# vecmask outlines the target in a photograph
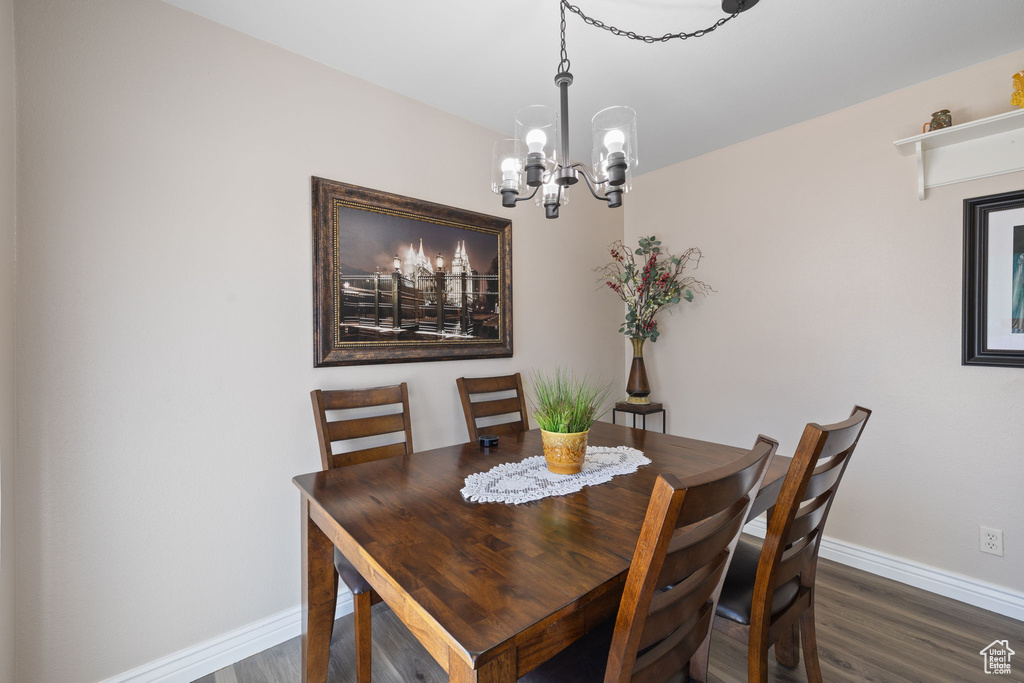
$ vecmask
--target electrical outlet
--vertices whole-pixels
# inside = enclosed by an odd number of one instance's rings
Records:
[[[1003,556],[1003,531],[982,526],[980,529],[980,548],[981,552],[999,556]]]

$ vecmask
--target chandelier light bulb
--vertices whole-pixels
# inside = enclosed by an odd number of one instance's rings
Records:
[[[609,131],[605,134],[603,142],[609,153],[611,154],[622,153],[625,141],[625,134],[620,130],[614,129]]]
[[[510,182],[514,184],[518,184],[518,180],[517,176],[520,170],[520,164],[518,160],[510,157],[502,161],[501,165],[502,177],[504,182]]]
[[[558,201],[559,197],[559,185],[553,182],[548,182],[543,185],[543,196],[542,203],[552,203]]]
[[[519,184],[519,179],[518,175],[520,170],[520,164],[517,159],[510,157],[503,160],[500,165],[502,176],[502,190],[518,190]]]
[[[547,142],[547,137],[543,130],[539,129],[532,129],[526,136],[526,142],[530,153],[542,153],[545,145]]]

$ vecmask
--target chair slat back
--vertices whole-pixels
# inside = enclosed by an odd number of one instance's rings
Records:
[[[777,442],[762,435],[758,439],[753,449],[743,458],[695,477],[689,478],[686,483],[688,489],[700,491],[700,496],[689,494],[689,504],[681,511],[676,523],[676,527],[684,527],[706,519],[722,511],[721,500],[737,501],[746,495],[763,474],[762,464],[759,456],[774,444],[777,448]]]
[[[520,374],[516,373],[512,375],[478,378],[460,378],[456,380],[463,408],[470,440],[475,441],[483,428],[487,434],[502,436],[529,430],[525,394]],[[508,415],[508,420],[480,428],[477,424],[478,418]],[[471,397],[476,395],[515,391],[515,396],[495,398],[473,401]]]
[[[871,412],[856,405],[849,418],[836,424],[823,426],[812,423],[806,427],[772,513],[758,566],[752,603],[751,628],[768,629],[771,623],[772,599],[775,588],[799,576],[801,585],[807,588],[813,586],[815,568],[823,529],[836,492]]]
[[[398,385],[365,389],[343,390],[312,390],[311,397],[323,470],[386,458],[410,454],[413,450],[412,431],[407,386],[404,382]],[[400,442],[364,448],[341,453],[334,453],[333,444],[354,439],[400,433],[403,438]],[[327,415],[327,411],[343,411],[361,408],[384,407],[391,405],[401,405],[401,412],[370,416],[330,420]]]
[[[404,415],[400,413],[336,421],[327,423],[329,437],[332,442],[392,433],[404,431],[405,427]]]
[[[485,433],[489,435],[499,436],[507,436],[517,434],[525,431],[522,422],[513,422],[486,426],[478,429],[481,433]]]
[[[636,547],[615,626],[605,679],[606,683],[664,682],[685,674],[692,656],[710,636],[710,630],[724,576],[747,514],[778,444],[763,435],[746,455],[727,466],[683,483],[669,474],[658,477]]]

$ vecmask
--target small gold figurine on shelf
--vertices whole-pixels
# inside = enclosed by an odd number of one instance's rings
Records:
[[[1014,91],[1011,98],[1011,104],[1024,109],[1024,69],[1013,76]]]

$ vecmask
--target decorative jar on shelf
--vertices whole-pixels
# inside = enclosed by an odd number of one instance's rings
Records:
[[[952,126],[952,120],[950,110],[945,109],[932,113],[932,117],[930,122],[924,124],[922,132],[934,131]]]

